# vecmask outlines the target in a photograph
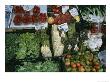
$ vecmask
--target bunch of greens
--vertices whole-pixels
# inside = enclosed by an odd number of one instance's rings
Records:
[[[89,22],[98,22],[96,23],[101,22],[105,21],[105,14],[106,16],[105,12],[106,8],[105,5],[91,5],[84,7],[86,6],[79,5],[78,7],[80,11],[81,15],[83,19]]]
[[[58,72],[59,71],[59,67],[58,69],[59,65],[58,64],[53,62],[54,61],[48,60],[41,65],[43,66],[42,69],[43,67],[42,71],[45,72],[45,71],[48,72]]]
[[[18,38],[19,34],[13,33],[6,33],[5,36],[5,56],[6,62],[7,62],[13,58],[15,57],[15,52],[16,52],[18,47],[16,41]]]
[[[42,43],[40,44],[45,45],[49,46],[49,37],[47,33],[46,32],[47,30],[46,29],[42,29],[41,32],[41,41]]]
[[[16,58],[19,59],[23,59],[27,57],[28,56],[37,58],[39,56],[40,48],[40,43],[39,45],[40,41],[41,40],[37,40],[39,39],[39,34],[29,33],[24,33],[20,35],[17,42],[19,45],[19,47],[16,53]]]
[[[46,60],[45,62],[31,63],[29,61],[28,65],[27,63],[22,66],[20,66],[15,70],[18,72],[58,72],[59,70],[59,64],[54,62],[50,60]]]
[[[83,52],[88,48],[85,46],[85,42],[84,44],[85,40],[89,39],[88,38],[87,34],[88,36],[87,32],[88,34],[88,30],[84,29],[86,30],[80,31],[79,36],[79,47],[81,52]]]
[[[76,32],[75,27],[75,23],[70,23],[69,25],[68,34],[68,38],[72,38],[74,33]]]
[[[67,53],[68,51],[68,47],[70,44],[73,48],[74,46],[74,45],[78,43],[77,38],[78,38],[78,34],[76,32],[75,27],[75,23],[70,23],[69,25],[68,32],[66,34],[64,38],[62,38],[62,43],[63,43],[65,47],[64,48],[64,53]]]
[[[80,33],[76,32],[72,33],[71,31],[71,35],[68,35],[68,39],[64,40],[63,41],[65,46],[64,53],[68,53],[68,48],[69,46],[67,45],[71,45],[72,49],[72,53],[73,51],[73,50],[76,44],[77,44],[81,51],[87,50],[86,49],[86,47],[84,45],[84,41],[88,39],[87,35],[88,31],[88,30],[85,29],[85,30],[80,31]]]

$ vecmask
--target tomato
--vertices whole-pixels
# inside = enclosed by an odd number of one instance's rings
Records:
[[[85,71],[84,66],[83,68],[82,66],[78,68],[80,72],[84,72]]]
[[[32,15],[30,17],[30,23],[35,23],[36,21],[36,16]]]
[[[95,66],[99,66],[99,63],[95,63]]]
[[[70,14],[68,13],[64,13],[66,14],[59,14],[59,15],[55,17],[54,22],[54,23],[58,25],[68,22],[70,22],[71,18],[72,18]]]
[[[40,13],[39,16],[38,20],[40,20],[38,21],[42,23],[46,22],[47,18],[46,13]]]
[[[54,19],[54,24],[56,24],[57,26],[58,22],[58,18],[56,16]]]
[[[62,20],[59,19],[57,23],[58,23],[58,25],[62,24]]]
[[[79,67],[82,65],[79,63],[76,64],[78,68]]]
[[[14,6],[13,9],[14,13],[17,14],[23,14],[24,12],[24,10],[22,6]]]
[[[28,24],[30,23],[29,18],[29,16],[28,15],[24,15],[22,19],[23,19],[23,23],[27,25]]]
[[[58,25],[62,24],[62,21],[61,14],[55,17],[55,23]]]
[[[67,23],[68,22],[70,22],[72,18],[72,17],[69,13],[65,13]]]
[[[53,7],[52,11],[56,14],[60,14],[61,12],[60,11],[60,7]]]
[[[64,14],[61,15],[62,23],[66,23],[68,18],[66,18],[68,17]]]
[[[66,55],[67,58],[71,58],[73,56],[69,55]]]
[[[98,70],[100,69],[100,66],[94,66],[95,69]]]
[[[13,21],[15,25],[20,25],[22,22],[22,16],[21,15],[17,15],[15,16]]]
[[[71,61],[71,66],[72,68],[76,68],[76,64],[72,62]]]

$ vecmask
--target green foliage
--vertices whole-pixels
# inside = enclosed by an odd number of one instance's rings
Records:
[[[17,42],[19,45],[19,47],[16,53],[16,58],[19,59],[23,59],[27,56],[38,57],[39,56],[40,46],[40,40],[38,40],[39,38],[39,34],[29,33],[23,33],[25,34],[21,34],[19,37],[18,41]]]
[[[41,32],[41,43],[42,45],[46,45],[49,46],[49,36],[46,31],[48,31],[46,29],[42,29]]]
[[[18,47],[16,41],[18,38],[19,34],[13,33],[6,33],[5,36],[5,55],[6,63],[10,60],[15,57],[15,53]]]
[[[75,27],[75,23],[70,23],[72,24],[69,24],[68,34],[68,38],[72,38],[74,33],[76,32]]]
[[[20,66],[15,70],[18,72],[58,72],[59,70],[59,64],[54,62],[50,60],[46,60],[46,61],[42,63],[43,62],[33,63],[29,63],[31,62],[26,63],[22,66]]]
[[[100,16],[104,16],[105,14],[106,6],[104,5],[87,5],[86,7],[83,5],[78,5],[78,9],[79,8],[82,15],[94,14]]]

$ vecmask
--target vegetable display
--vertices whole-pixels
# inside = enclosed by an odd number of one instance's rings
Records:
[[[42,44],[41,48],[41,52],[43,57],[52,57],[52,54],[50,48],[49,37],[46,32],[48,30],[45,29],[44,31],[42,28],[41,33],[41,39],[42,43],[40,44]]]
[[[81,6],[79,6],[79,8],[82,7],[80,11],[81,11],[81,14],[84,20],[91,22],[95,22],[100,23],[104,21],[105,21],[105,9],[106,11],[105,6],[101,6],[99,5],[95,6],[91,6],[91,5],[87,7]],[[82,8],[83,8],[83,9],[82,10]]]
[[[5,56],[6,62],[7,62],[15,57],[17,56],[15,54],[18,48],[17,43],[16,42],[19,36],[19,34],[14,33],[16,34],[10,33],[6,34],[5,37],[6,38],[5,41],[6,45],[5,43]]]
[[[46,13],[41,13],[40,11],[40,7],[35,5],[34,8],[33,8],[30,10],[25,10],[23,6],[15,6],[14,5],[13,10],[14,16],[15,14],[13,21],[15,26],[16,25],[24,25],[22,24],[27,25],[36,23],[40,22],[38,23],[45,23],[47,19],[47,17]]]
[[[99,55],[95,54],[94,55],[88,51],[82,53],[80,52],[78,52],[77,55],[71,55],[67,54],[65,57],[64,62],[65,60],[65,65],[68,72],[73,72],[71,71],[76,72],[102,72],[106,69],[103,68],[103,64],[102,66],[101,63],[98,58],[98,56]]]
[[[24,33],[24,34],[22,34],[19,36],[19,38],[17,42],[18,42],[19,45],[18,51],[16,52],[16,57],[17,59],[24,59],[26,56],[31,56],[36,58],[36,57],[39,57],[39,53],[40,53],[40,45],[39,45],[39,38],[37,37],[37,35],[35,35],[34,33]],[[38,36],[39,36],[39,35]]]
[[[16,71],[19,72],[58,72],[59,70],[59,64],[54,62],[50,60],[46,60],[45,62],[31,63],[25,64],[24,65],[19,67],[19,65]]]
[[[105,5],[74,5],[11,5],[11,9],[8,10],[12,12],[6,12],[6,14],[11,14],[10,19],[7,26],[9,27],[5,29],[5,61],[6,71],[23,72],[105,72],[106,70],[106,20]]]

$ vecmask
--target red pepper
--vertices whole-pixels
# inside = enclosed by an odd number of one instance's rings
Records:
[[[22,6],[14,6],[13,10],[15,14],[23,14],[24,12],[24,10]]]
[[[46,22],[47,18],[47,17],[46,13],[40,13],[38,17],[39,17],[38,21],[39,19],[39,22],[43,23]]]
[[[20,25],[22,22],[22,16],[21,15],[17,15],[15,16],[13,21],[15,25]]]
[[[61,12],[60,7],[53,7],[52,12],[53,10],[54,14],[60,14]]]
[[[29,18],[30,22],[31,23],[35,23],[36,21],[36,16],[32,15],[30,15],[30,20]]]
[[[28,24],[30,23],[29,18],[30,18],[29,15],[24,15],[23,18],[23,23],[27,25]]]

